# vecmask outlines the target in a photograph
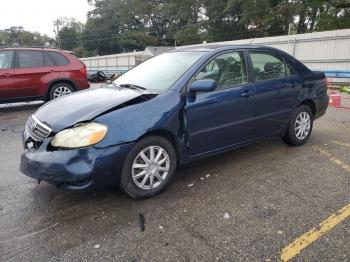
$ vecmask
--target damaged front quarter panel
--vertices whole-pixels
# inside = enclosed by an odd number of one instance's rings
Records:
[[[165,131],[171,133],[174,138],[181,141],[183,134],[182,111],[184,103],[181,98],[181,96],[174,96],[174,90],[169,90],[166,92],[145,102],[133,104],[132,106],[118,107],[114,110],[110,110],[96,118],[95,121],[108,125],[108,131],[106,137],[98,144],[94,147],[102,148],[120,144],[129,143],[137,140],[144,135],[153,131]]]

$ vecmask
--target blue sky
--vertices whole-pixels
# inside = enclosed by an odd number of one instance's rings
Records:
[[[23,26],[25,30],[36,31],[47,34],[50,36],[54,36],[53,27],[53,21],[60,17],[73,17],[82,22],[86,22],[86,14],[91,9],[86,0],[1,0],[0,17],[0,29],[5,29],[14,26]]]

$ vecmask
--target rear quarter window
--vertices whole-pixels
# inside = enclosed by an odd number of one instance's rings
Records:
[[[64,66],[69,64],[69,60],[62,55],[56,52],[47,52],[48,60],[49,60],[48,63],[49,66]]]

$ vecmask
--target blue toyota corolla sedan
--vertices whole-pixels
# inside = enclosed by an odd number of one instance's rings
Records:
[[[23,133],[24,152],[22,155],[20,169],[24,174],[40,181],[46,181],[61,188],[77,190],[82,190],[98,185],[119,185],[121,189],[133,198],[146,198],[156,195],[166,188],[175,176],[176,167],[194,160],[253,143],[263,139],[279,136],[291,145],[298,146],[306,142],[311,133],[314,120],[324,114],[328,105],[325,77],[323,73],[313,72],[288,54],[273,48],[253,46],[208,46],[197,48],[183,48],[154,57],[135,67],[104,88],[83,91],[57,99],[44,105],[30,117]]]

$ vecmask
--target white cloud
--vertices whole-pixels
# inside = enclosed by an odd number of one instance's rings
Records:
[[[14,26],[23,26],[25,30],[33,31],[37,31],[43,34],[47,34],[50,36],[54,36],[53,27],[53,21],[60,17],[73,17],[82,22],[86,21],[87,12],[91,9],[86,0],[1,0],[0,6],[0,29],[5,29]]]

